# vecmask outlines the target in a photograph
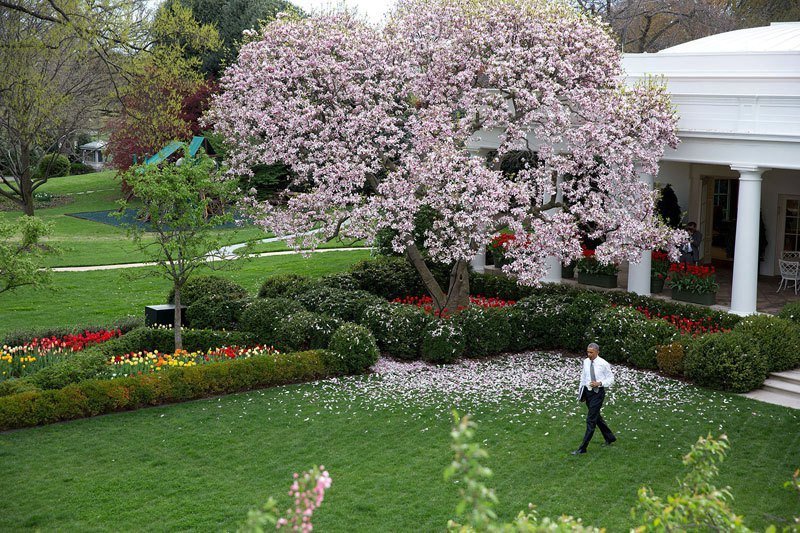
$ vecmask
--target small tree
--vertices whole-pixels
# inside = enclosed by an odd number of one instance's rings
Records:
[[[0,294],[24,286],[42,286],[50,283],[50,271],[42,268],[43,258],[52,253],[52,249],[40,243],[40,239],[51,231],[52,227],[40,219],[30,216],[23,216],[14,223],[6,223],[0,222]]]
[[[194,159],[186,158],[181,166],[173,165],[133,167],[123,176],[141,203],[136,209],[139,223],[127,225],[129,232],[140,250],[159,266],[155,273],[173,282],[175,310],[174,319],[175,349],[182,349],[181,326],[181,290],[191,275],[198,269],[205,266],[214,267],[209,261],[214,259],[210,251],[219,249],[222,244],[220,237],[212,230],[221,224],[232,221],[232,214],[224,209],[235,200],[236,183],[218,179],[214,161],[204,155]],[[124,208],[129,206],[128,201],[124,200],[119,203]]]

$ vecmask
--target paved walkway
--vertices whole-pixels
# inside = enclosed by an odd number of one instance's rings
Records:
[[[59,267],[50,269],[54,272],[81,272],[135,268],[155,266],[158,263],[150,262],[142,262],[140,263],[131,263],[107,265],[102,265],[75,267]],[[310,253],[317,253],[368,250],[370,248],[362,247],[348,247],[344,248],[333,248],[317,249]],[[291,249],[286,251],[276,251],[250,255],[249,257],[267,257],[300,254],[303,252],[296,252]],[[223,257],[217,255],[206,258],[210,262],[235,258],[236,256],[230,255]]]

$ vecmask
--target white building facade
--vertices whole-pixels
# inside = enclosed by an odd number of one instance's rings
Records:
[[[701,263],[710,263],[712,259],[733,262],[731,312],[744,315],[756,312],[758,274],[777,276],[779,260],[785,252],[800,251],[800,21],[741,30],[715,35],[650,54],[625,54],[622,61],[627,83],[633,84],[649,76],[663,76],[679,116],[678,132],[681,142],[677,150],[667,149],[657,176],[642,176],[643,180],[656,186],[672,185],[685,216],[684,222],[694,221],[703,235]],[[628,290],[642,294],[650,294],[650,252],[645,251],[641,263],[629,265]],[[478,153],[495,148],[499,142],[495,131],[485,131],[469,146]],[[560,281],[561,266],[555,261],[545,281]],[[473,264],[479,267],[484,263],[482,253]]]
[[[713,259],[733,261],[732,312],[745,315],[756,312],[756,284],[758,275],[778,276],[779,260],[785,252],[800,251],[800,54],[800,21],[728,32],[686,43],[652,54],[626,54],[622,60],[628,83],[634,83],[649,75],[663,75],[679,115],[678,132],[682,144],[675,150],[667,150],[654,181],[660,185],[671,184],[689,221],[695,221],[704,237],[700,260],[706,264]],[[644,266],[630,265],[633,272]]]

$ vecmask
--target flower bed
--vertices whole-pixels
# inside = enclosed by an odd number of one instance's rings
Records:
[[[0,381],[31,374],[49,365],[61,360],[75,352],[79,352],[90,346],[103,343],[114,338],[118,337],[122,334],[120,330],[101,330],[95,332],[85,331],[79,334],[71,334],[60,337],[33,338],[30,342],[17,346],[10,346],[4,345],[0,350]]]
[[[730,329],[724,328],[710,317],[705,317],[697,319],[687,318],[679,315],[669,314],[661,314],[644,307],[636,306],[635,310],[639,312],[649,319],[661,319],[666,321],[672,325],[682,334],[688,334],[694,337],[700,335],[730,331]]]
[[[259,346],[248,348],[235,346],[225,347],[204,351],[197,351],[189,352],[185,350],[179,350],[173,353],[160,353],[156,351],[142,351],[113,357],[108,361],[109,369],[106,377],[116,378],[156,372],[168,367],[186,367],[235,359],[245,359],[256,356],[277,354],[281,353],[272,347]]]
[[[429,296],[408,296],[400,298],[395,298],[391,303],[398,303],[406,305],[414,305],[429,314],[433,314],[438,316],[433,304],[433,299]],[[502,308],[516,305],[516,301],[512,300],[506,300],[499,298],[477,295],[469,297],[471,304],[485,309],[490,308]],[[464,308],[458,308],[459,312]],[[447,319],[447,316],[442,317]]]

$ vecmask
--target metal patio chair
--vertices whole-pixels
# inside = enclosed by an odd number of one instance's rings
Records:
[[[777,292],[789,287],[789,282],[792,282],[795,294],[798,295],[798,281],[800,281],[800,261],[793,261],[779,260],[780,272],[782,278]]]

